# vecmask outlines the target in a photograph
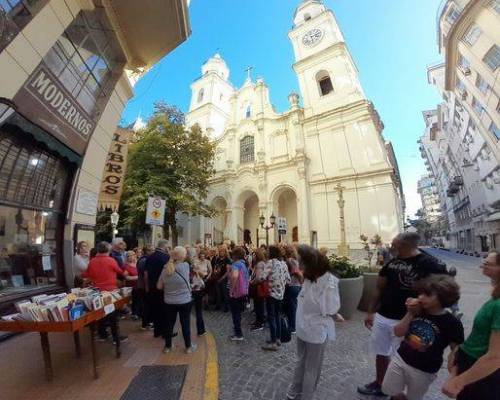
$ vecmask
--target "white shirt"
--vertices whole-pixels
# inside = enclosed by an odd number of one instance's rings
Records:
[[[298,305],[296,317],[296,326],[297,336],[301,339],[306,342],[317,344],[321,344],[328,340],[335,340],[335,325],[332,316],[336,314],[340,307],[340,299],[338,285],[338,279],[328,271],[315,282],[306,279],[303,284],[302,289],[298,297]]]
[[[75,274],[79,277],[83,272],[87,270],[89,262],[89,256],[85,256],[78,254],[77,253],[74,257],[73,266],[74,266]]]

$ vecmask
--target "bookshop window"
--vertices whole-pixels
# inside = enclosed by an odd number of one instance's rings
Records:
[[[84,109],[92,116],[99,112],[99,106],[103,105],[110,94],[116,80],[124,65],[122,52],[111,28],[107,26],[106,18],[98,11],[92,12],[81,12],[45,56],[44,60],[49,68]]]
[[[2,51],[31,20],[35,16],[37,12],[41,10],[48,0],[0,0],[0,51]]]
[[[63,280],[58,276],[57,263],[58,246],[57,235],[62,226],[60,221],[64,214],[64,200],[69,177],[68,166],[54,155],[34,146],[33,142],[25,141],[0,129],[0,293],[11,294],[55,284]]]

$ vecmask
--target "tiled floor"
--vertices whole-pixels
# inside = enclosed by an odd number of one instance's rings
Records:
[[[81,333],[81,339],[83,356],[80,360],[75,357],[73,339],[70,334],[49,334],[54,375],[54,380],[51,384],[45,381],[44,367],[39,335],[37,333],[21,335],[0,344],[0,399],[5,400],[25,400],[29,399],[46,400],[114,400],[118,400],[142,365],[175,365],[190,364],[182,393],[181,400],[197,400],[203,398],[207,352],[206,338],[198,339],[199,350],[191,355],[184,354],[180,338],[176,339],[174,351],[166,356],[162,352],[163,343],[161,339],[154,339],[151,332],[144,332],[139,329],[139,324],[131,321],[121,321],[122,332],[128,335],[130,340],[122,345],[122,355],[120,359],[115,358],[114,347],[109,343],[97,343],[97,350],[100,376],[98,380],[93,379],[90,351],[90,340],[88,329]]]

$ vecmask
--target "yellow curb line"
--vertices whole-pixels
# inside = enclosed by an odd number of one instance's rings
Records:
[[[219,396],[219,390],[218,367],[218,358],[215,339],[211,333],[208,333],[206,337],[207,349],[207,353],[206,374],[205,381],[204,400],[218,400]]]

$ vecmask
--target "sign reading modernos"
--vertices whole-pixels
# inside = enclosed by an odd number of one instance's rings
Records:
[[[35,70],[13,99],[19,112],[34,123],[46,130],[78,154],[83,155],[89,140],[96,126],[95,120],[79,105],[77,101],[51,72],[46,65],[42,62]]]

